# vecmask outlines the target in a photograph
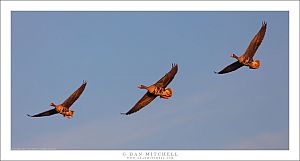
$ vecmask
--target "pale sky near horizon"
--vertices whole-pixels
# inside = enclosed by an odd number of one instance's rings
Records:
[[[289,17],[288,12],[12,12],[12,149],[48,148],[53,149],[208,149],[288,149],[288,123],[289,99],[288,62],[289,50],[288,23]],[[149,105],[136,113],[126,116],[119,114],[127,111],[147,92],[135,87],[141,84],[150,85],[160,79],[171,67],[172,62],[179,65],[179,71],[169,86],[174,90],[174,96],[168,100],[157,98]],[[264,39],[255,56],[262,62],[261,69],[251,70],[245,67],[224,75],[218,75],[213,73],[236,61],[228,56],[233,53],[241,56],[254,36],[260,29],[262,21],[267,21],[267,31]],[[82,95],[71,107],[76,112],[71,120],[60,115],[38,118],[30,118],[25,114],[36,114],[50,109],[50,102],[58,104],[62,102],[81,85],[83,80],[87,80],[88,84]]]

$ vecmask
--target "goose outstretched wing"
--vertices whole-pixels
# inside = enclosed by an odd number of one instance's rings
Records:
[[[243,64],[238,61],[235,62],[229,65],[219,72],[214,72],[218,74],[223,74],[228,73],[234,71],[243,66],[245,66]]]
[[[176,64],[172,64],[172,66],[171,70],[162,77],[159,81],[155,83],[155,86],[166,88],[168,85],[174,78],[178,70],[178,65]]]
[[[73,103],[78,99],[84,90],[86,86],[87,82],[85,80],[82,85],[71,95],[62,103],[62,106],[69,108],[70,108]]]
[[[262,42],[264,38],[266,30],[267,24],[266,22],[262,22],[262,25],[259,31],[252,40],[245,52],[241,57],[243,57],[240,59],[244,60],[248,58],[251,58],[252,59],[256,52],[258,48]]]
[[[138,111],[149,104],[151,102],[158,96],[153,94],[152,94],[149,92],[147,92],[132,108],[126,113],[121,113],[124,114],[128,115],[134,113]]]
[[[53,115],[59,113],[54,109],[53,109],[46,111],[35,115],[31,115],[27,114],[27,116],[32,117],[40,117]]]

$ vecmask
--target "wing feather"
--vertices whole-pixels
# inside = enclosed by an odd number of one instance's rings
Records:
[[[247,60],[245,59],[250,58],[252,59],[256,52],[258,48],[262,42],[264,38],[266,30],[267,24],[266,22],[262,22],[262,25],[259,31],[252,40],[245,52],[241,57],[242,57],[242,60]]]
[[[229,65],[219,72],[214,72],[218,74],[223,74],[228,73],[234,71],[243,66],[243,64],[242,64],[238,61],[235,62]]]
[[[82,85],[71,95],[62,103],[62,106],[69,108],[70,108],[73,103],[78,99],[84,90],[86,86],[87,82],[84,81]]]
[[[46,111],[35,115],[31,115],[27,114],[27,116],[32,117],[40,117],[53,115],[59,113],[54,109],[53,109]]]
[[[178,65],[176,64],[172,64],[172,66],[171,70],[162,77],[159,81],[155,83],[156,86],[166,88],[168,85],[174,78],[178,70]]]
[[[153,94],[152,94],[149,92],[147,92],[132,108],[126,113],[121,113],[124,114],[128,115],[134,113],[138,111],[147,105],[154,100],[157,96]]]

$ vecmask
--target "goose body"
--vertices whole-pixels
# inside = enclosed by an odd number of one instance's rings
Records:
[[[149,104],[151,102],[158,96],[160,96],[160,98],[167,99],[168,99],[171,97],[172,97],[173,92],[171,88],[166,88],[168,85],[174,78],[178,70],[178,65],[176,64],[172,64],[172,67],[170,71],[157,82],[154,84],[148,87],[144,85],[142,85],[138,86],[138,88],[147,90],[147,92],[131,109],[126,113],[121,113],[128,115],[134,113],[138,111]]]
[[[74,102],[78,99],[84,90],[86,86],[87,82],[84,81],[82,85],[71,95],[62,103],[58,105],[56,105],[53,103],[52,103],[49,105],[54,107],[54,108],[50,110],[34,115],[27,115],[31,117],[40,117],[53,115],[58,113],[64,116],[65,117],[69,118],[73,117],[74,111],[70,110],[70,108]]]
[[[57,105],[55,105],[52,103],[49,105],[54,106],[55,110],[59,113],[63,115],[65,117],[69,118],[73,117],[74,111],[70,110],[69,108],[62,105],[63,104]]]
[[[157,96],[160,96],[160,98],[169,99],[171,96],[172,98],[172,89],[170,88],[166,88],[168,89],[161,87],[155,85],[155,84],[153,85],[152,85],[148,87],[147,87],[143,85],[138,86],[138,88],[143,89],[149,90],[148,91],[148,92]]]
[[[261,64],[260,60],[254,60],[253,58],[258,48],[262,42],[264,38],[266,30],[267,24],[266,22],[262,22],[262,25],[259,31],[252,40],[249,45],[247,49],[243,55],[239,57],[238,56],[234,54],[230,55],[230,57],[235,58],[237,61],[229,65],[219,72],[214,72],[218,74],[223,74],[228,73],[234,71],[243,66],[247,66],[251,69],[257,69],[259,68]]]

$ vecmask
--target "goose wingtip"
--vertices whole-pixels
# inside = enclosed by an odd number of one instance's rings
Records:
[[[172,67],[178,66],[178,64],[174,63],[172,63]]]
[[[267,26],[267,22],[265,21],[266,20],[262,21],[262,25],[264,26]]]

